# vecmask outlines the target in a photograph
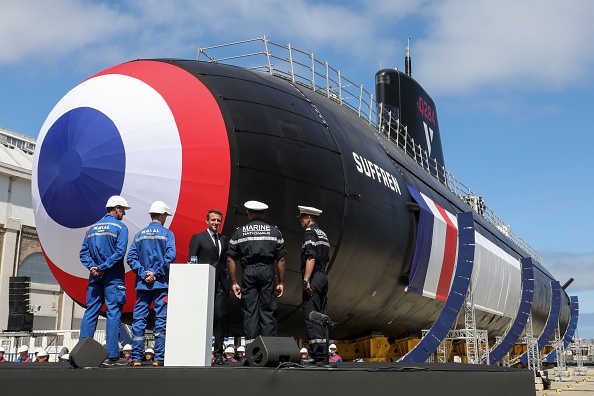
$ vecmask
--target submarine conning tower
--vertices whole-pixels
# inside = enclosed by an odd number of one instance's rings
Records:
[[[378,122],[385,133],[389,135],[391,139],[403,139],[407,146],[416,147],[420,145],[420,149],[426,151],[417,153],[428,159],[428,168],[433,170],[435,166],[441,170],[445,165],[435,105],[432,99],[416,80],[410,76],[396,69],[381,69],[375,75],[375,81],[377,104],[377,113],[382,115]]]

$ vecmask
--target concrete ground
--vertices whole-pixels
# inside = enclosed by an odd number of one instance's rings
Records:
[[[576,396],[594,395],[594,375],[584,375],[580,376],[576,375],[572,375],[571,381],[561,382],[555,381],[551,382],[551,389],[545,390],[540,390],[536,391],[536,396],[545,396],[562,394]]]

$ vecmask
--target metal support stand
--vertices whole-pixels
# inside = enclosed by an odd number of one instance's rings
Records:
[[[526,327],[527,360],[528,364],[528,368],[532,370],[536,375],[536,372],[541,370],[540,353],[538,347],[538,340],[534,336],[533,332],[532,319],[532,314],[530,314]]]
[[[566,371],[566,362],[565,349],[562,336],[561,337],[559,322],[555,330],[555,350],[556,354],[557,368],[559,372],[559,382],[562,382],[562,376],[564,371]]]

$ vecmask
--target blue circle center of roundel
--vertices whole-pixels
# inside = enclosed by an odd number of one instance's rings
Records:
[[[80,228],[89,226],[104,216],[106,212],[105,205],[109,196],[121,194],[124,179],[126,160],[124,146],[119,131],[111,119],[96,109],[85,107],[79,107],[71,110],[62,115],[49,129],[41,145],[37,169],[38,185],[41,201],[47,213],[56,223],[69,228]]]

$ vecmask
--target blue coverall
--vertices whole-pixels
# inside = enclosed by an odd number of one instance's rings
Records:
[[[94,266],[105,273],[101,276],[89,275],[89,284],[87,288],[86,309],[81,323],[80,338],[93,337],[95,332],[98,318],[102,306],[105,301],[107,311],[106,336],[106,346],[109,352],[108,359],[115,359],[119,358],[119,331],[122,308],[125,303],[126,293],[124,282],[125,271],[124,266],[124,261],[128,240],[128,227],[112,214],[106,214],[103,218],[89,228],[83,241],[80,253],[80,259],[83,265],[90,270]]]
[[[135,235],[129,251],[127,260],[130,267],[136,274],[136,303],[134,308],[132,330],[133,341],[132,360],[136,362],[142,360],[144,345],[144,334],[146,327],[150,304],[154,301],[155,321],[153,332],[155,339],[155,362],[164,361],[164,355],[167,308],[167,296],[170,264],[175,260],[176,254],[175,241],[173,232],[162,226],[159,221],[152,221],[149,225]],[[153,283],[146,283],[147,270],[152,272],[156,279]]]

